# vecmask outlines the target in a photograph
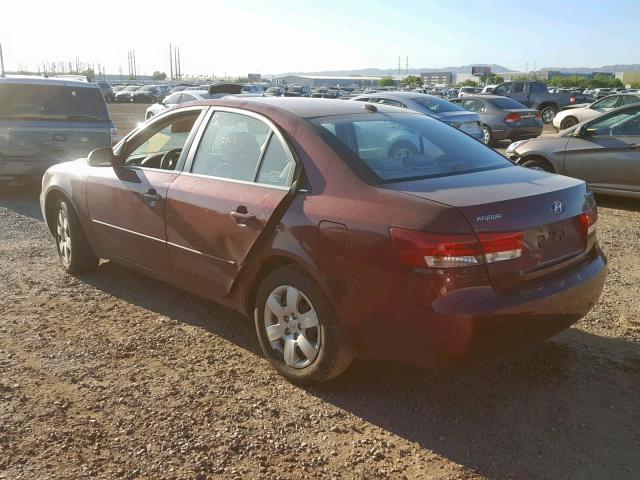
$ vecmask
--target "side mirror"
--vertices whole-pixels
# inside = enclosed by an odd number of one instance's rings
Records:
[[[593,128],[591,128],[587,125],[582,125],[575,130],[573,134],[574,137],[578,137],[583,138],[594,136],[597,134],[597,129]]]
[[[111,147],[105,147],[96,149],[90,152],[88,156],[87,161],[90,166],[97,167],[109,166],[113,165],[114,156],[113,151]]]

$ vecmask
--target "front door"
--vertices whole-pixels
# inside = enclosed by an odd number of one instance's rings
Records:
[[[110,254],[162,273],[173,274],[167,248],[164,222],[166,197],[169,186],[180,173],[176,168],[183,148],[193,127],[201,112],[199,108],[181,112],[160,118],[128,139],[118,153],[124,157],[124,167],[117,171],[108,167],[96,167],[92,169],[87,184],[87,201],[91,220],[98,244],[102,249]]]
[[[167,199],[166,216],[167,241],[176,276],[208,296],[223,296],[228,293],[248,254],[263,232],[272,231],[279,218],[278,207],[289,192],[295,168],[295,161],[281,135],[267,119],[227,109],[220,109],[212,114],[198,141],[197,148],[192,148],[185,170],[170,186]]]
[[[569,140],[565,155],[565,168],[566,174],[586,181],[595,187],[618,190],[640,191],[640,107],[613,112],[593,121],[588,125],[589,131],[587,135],[580,137],[574,137]]]

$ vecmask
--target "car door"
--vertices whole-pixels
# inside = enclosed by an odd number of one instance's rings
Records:
[[[92,168],[87,181],[87,201],[89,213],[99,247],[113,256],[122,258],[159,272],[171,275],[173,273],[166,244],[165,225],[165,204],[168,187],[179,174],[180,155],[204,107],[197,107],[179,111],[160,117],[126,139],[116,153],[124,160],[121,168],[99,167]],[[162,164],[163,156],[167,160]]]
[[[588,131],[580,137],[572,137],[568,142],[565,154],[565,174],[583,179],[596,188],[636,191],[640,191],[640,106],[633,108],[627,108],[609,113],[587,124]]]
[[[207,296],[223,296],[227,294],[250,251],[262,233],[271,229],[272,216],[289,191],[295,168],[295,161],[282,136],[268,119],[246,111],[216,107],[202,127],[191,149],[185,170],[170,186],[167,197],[166,225],[168,248],[177,277]]]

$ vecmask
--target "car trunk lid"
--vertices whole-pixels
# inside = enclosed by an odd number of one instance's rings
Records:
[[[493,170],[388,184],[388,188],[455,207],[463,214],[477,235],[507,232],[523,232],[522,254],[517,258],[485,264],[494,289],[500,291],[516,287],[523,283],[551,273],[580,259],[584,255],[587,244],[581,218],[588,206],[588,196],[585,184],[578,180],[517,167],[509,167]]]

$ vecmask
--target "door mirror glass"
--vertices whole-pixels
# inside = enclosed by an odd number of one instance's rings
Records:
[[[88,156],[87,161],[90,166],[97,167],[102,167],[109,166],[113,165],[114,156],[113,151],[111,147],[105,147],[91,151]]]

